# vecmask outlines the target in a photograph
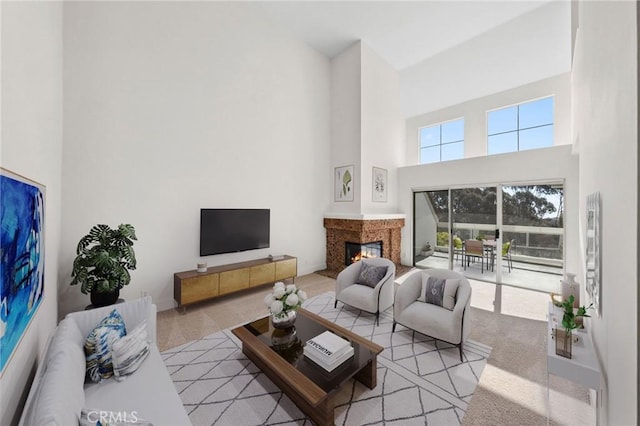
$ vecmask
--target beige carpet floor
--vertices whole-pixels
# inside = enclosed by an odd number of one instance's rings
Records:
[[[505,306],[506,303],[545,303],[537,294],[528,290],[510,288],[510,298],[496,303],[503,312],[511,312],[510,315],[491,311],[493,303],[487,301],[487,296],[495,292],[479,290],[484,283],[475,282],[472,300],[472,327],[471,339],[492,347],[491,355],[463,420],[464,425],[547,425],[547,413],[550,413],[550,424],[573,425],[595,425],[595,410],[589,405],[589,390],[557,376],[550,376],[550,405],[547,401],[546,344],[547,325],[545,321],[518,317],[518,306]],[[161,351],[201,338],[215,332],[266,314],[263,298],[269,288],[263,287],[238,294],[224,297],[188,307],[185,311],[173,309],[158,313],[158,344]],[[312,297],[335,289],[335,280],[318,274],[311,274],[296,278],[295,283]]]

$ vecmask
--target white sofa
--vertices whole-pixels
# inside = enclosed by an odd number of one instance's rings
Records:
[[[82,409],[91,413],[89,420],[97,419],[100,414],[111,416],[112,421],[116,419],[139,423],[144,420],[156,426],[165,425],[187,425],[191,424],[179,396],[164,364],[156,344],[156,307],[149,296],[111,306],[68,314],[59,324],[49,341],[44,360],[39,365],[20,421],[21,425],[67,425],[79,424]],[[84,340],[94,327],[115,308],[123,318],[127,331],[131,330],[143,321],[147,321],[148,336],[151,341],[149,354],[137,371],[121,382],[112,377],[99,383],[85,383],[85,369]]]
[[[397,289],[395,294],[393,332],[397,323],[423,334],[458,346],[461,362],[463,359],[463,343],[468,339],[471,330],[470,311],[470,305],[472,289],[468,280],[462,275],[456,272],[442,269],[430,269],[411,272]],[[452,311],[439,306],[418,301],[421,293],[424,274],[442,279],[458,279],[459,283],[455,298],[455,304]]]

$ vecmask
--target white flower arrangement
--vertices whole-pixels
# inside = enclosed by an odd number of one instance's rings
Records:
[[[297,311],[298,309],[307,298],[307,294],[303,291],[299,289],[293,284],[286,285],[282,282],[276,282],[273,288],[273,292],[267,295],[264,299],[264,301],[270,312],[275,317],[286,317],[290,311]]]

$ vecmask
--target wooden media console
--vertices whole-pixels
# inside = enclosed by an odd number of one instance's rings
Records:
[[[268,258],[217,266],[208,268],[206,272],[198,272],[194,270],[174,273],[174,298],[180,307],[240,291],[253,287],[264,285],[291,278],[297,277],[297,258],[290,256],[274,260]]]

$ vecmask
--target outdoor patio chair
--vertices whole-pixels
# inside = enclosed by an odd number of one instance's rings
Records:
[[[485,272],[484,271],[484,264],[485,254],[482,241],[479,241],[474,239],[470,239],[465,241],[464,259],[464,269],[466,270],[467,266],[469,266],[471,258],[479,258],[481,263],[481,273]]]

